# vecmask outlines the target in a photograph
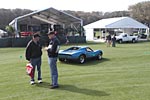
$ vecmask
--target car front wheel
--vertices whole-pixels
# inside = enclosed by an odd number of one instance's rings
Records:
[[[137,41],[134,39],[133,38],[132,43],[135,43]]]
[[[97,57],[98,60],[101,60],[102,59],[102,55],[100,53]]]
[[[121,38],[119,41],[120,45],[122,42]]]

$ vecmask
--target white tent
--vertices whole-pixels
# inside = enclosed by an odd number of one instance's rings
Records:
[[[18,36],[18,22],[19,22],[27,18],[34,18],[41,21],[54,25],[57,24],[64,26],[70,25],[70,26],[75,28],[77,31],[77,27],[83,26],[83,20],[67,13],[60,10],[58,10],[54,8],[51,7],[49,8],[37,11],[35,11],[31,13],[21,16],[18,17],[13,20],[8,24],[12,26],[13,26],[15,30],[15,32]]]
[[[146,29],[148,34],[149,28],[147,26],[129,17],[116,17],[118,18],[113,18],[103,19],[90,24],[84,26],[85,31],[86,35],[86,39],[89,40],[93,40],[94,38],[94,34],[93,36],[94,32],[94,29],[107,29],[105,30],[110,29],[123,29],[126,33],[130,33],[132,30],[133,29]]]

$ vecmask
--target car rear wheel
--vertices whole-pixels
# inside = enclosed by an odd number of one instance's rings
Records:
[[[102,55],[100,53],[97,57],[98,60],[101,60],[102,59]]]
[[[84,63],[86,58],[85,57],[84,55],[80,55],[79,58],[79,63],[83,64]]]

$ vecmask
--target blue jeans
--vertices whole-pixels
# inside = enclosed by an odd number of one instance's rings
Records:
[[[58,86],[58,76],[57,65],[56,61],[57,63],[57,57],[48,57],[48,61],[50,68],[51,75],[52,85],[54,86]]]
[[[34,58],[30,60],[31,63],[33,67],[33,78],[31,78],[31,81],[34,81],[34,75],[36,67],[37,67],[38,76],[38,80],[39,80],[43,79],[41,77],[41,57],[37,57],[39,58]]]

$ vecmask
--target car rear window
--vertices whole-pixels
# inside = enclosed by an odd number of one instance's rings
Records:
[[[68,50],[79,50],[81,48],[79,47],[72,47]]]

